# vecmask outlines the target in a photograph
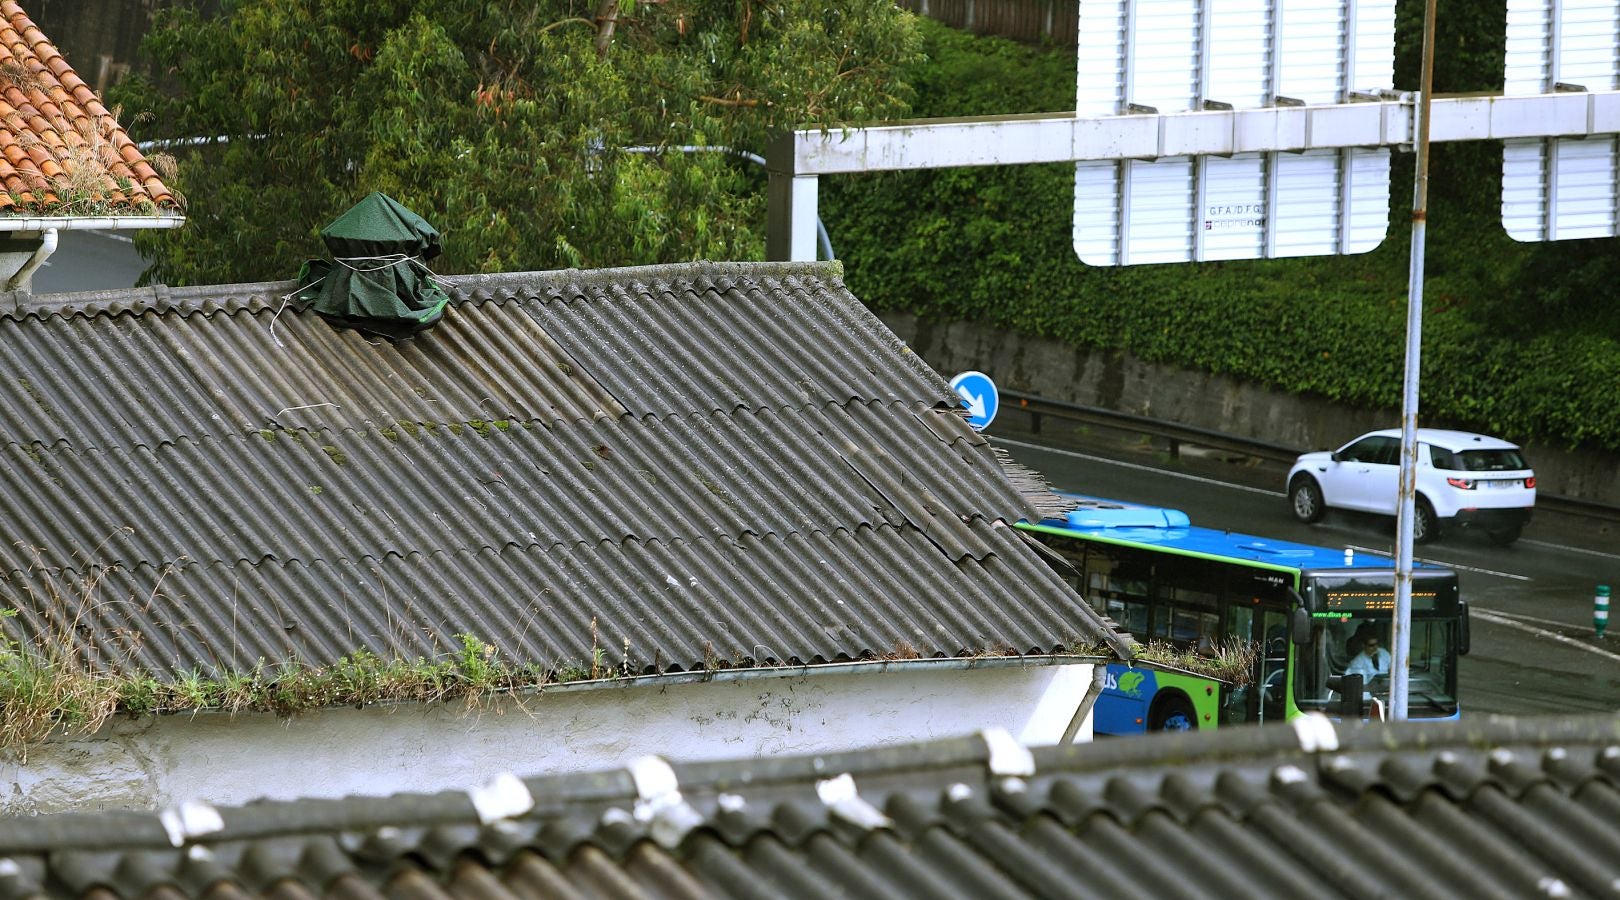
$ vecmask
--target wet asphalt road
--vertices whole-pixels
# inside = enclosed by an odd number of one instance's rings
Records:
[[[1440,542],[1415,548],[1415,557],[1457,569],[1472,615],[1472,651],[1462,660],[1460,692],[1465,716],[1565,714],[1620,711],[1620,599],[1615,608],[1615,626],[1602,641],[1595,637],[1592,618],[1595,587],[1604,583],[1620,596],[1620,523],[1538,512],[1519,542],[1503,549],[1468,531],[1445,534]],[[1336,512],[1316,525],[1302,525],[1291,516],[1283,489],[1286,465],[1184,449],[1179,459],[1141,436],[1103,434],[1094,429],[1036,436],[1019,430],[1016,422],[996,422],[987,434],[1017,461],[1042,473],[1057,489],[1181,509],[1200,525],[1369,553],[1393,554],[1394,520]]]

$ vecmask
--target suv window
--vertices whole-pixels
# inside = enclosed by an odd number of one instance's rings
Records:
[[[1340,456],[1341,460],[1390,465],[1397,464],[1399,457],[1399,439],[1387,436],[1370,436],[1350,444],[1341,451]]]
[[[1514,449],[1481,449],[1462,451],[1456,454],[1458,464],[1454,467],[1461,470],[1476,472],[1489,471],[1511,471],[1528,469],[1529,465],[1519,451]]]
[[[1430,458],[1432,466],[1437,469],[1453,471],[1517,471],[1531,468],[1520,450],[1512,449],[1494,449],[1466,450],[1456,453],[1443,448],[1430,446]]]

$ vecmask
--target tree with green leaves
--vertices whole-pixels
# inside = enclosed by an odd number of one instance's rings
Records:
[[[215,16],[180,7],[161,13],[144,47],[169,78],[125,82],[116,97],[132,113],[146,113],[166,136],[218,138],[179,146],[176,185],[190,201],[186,228],[141,240],[149,280],[177,284],[289,278],[304,258],[323,254],[318,230],[367,193],[381,190],[421,215],[445,234],[441,273],[643,264],[703,258],[744,259],[763,257],[766,177],[734,150],[761,154],[773,130],[867,122],[904,114],[910,93],[898,74],[919,52],[915,20],[888,0],[732,0],[228,0]]]

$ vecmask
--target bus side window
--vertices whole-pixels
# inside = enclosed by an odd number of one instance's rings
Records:
[[[1088,595],[1094,608],[1112,619],[1128,632],[1139,639],[1148,638],[1149,616],[1146,583],[1137,580],[1122,578],[1109,573],[1093,572],[1090,577]]]

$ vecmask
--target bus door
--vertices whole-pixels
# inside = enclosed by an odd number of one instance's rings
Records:
[[[1260,701],[1259,719],[1262,723],[1284,721],[1287,715],[1288,675],[1288,662],[1291,646],[1288,611],[1264,606],[1260,611],[1258,631],[1263,636],[1258,664],[1259,670]]]
[[[1257,649],[1248,684],[1229,692],[1223,713],[1223,723],[1236,724],[1283,720],[1286,716],[1286,686],[1289,649],[1287,612],[1274,608],[1233,602],[1226,607],[1224,630],[1231,640],[1244,642]]]

